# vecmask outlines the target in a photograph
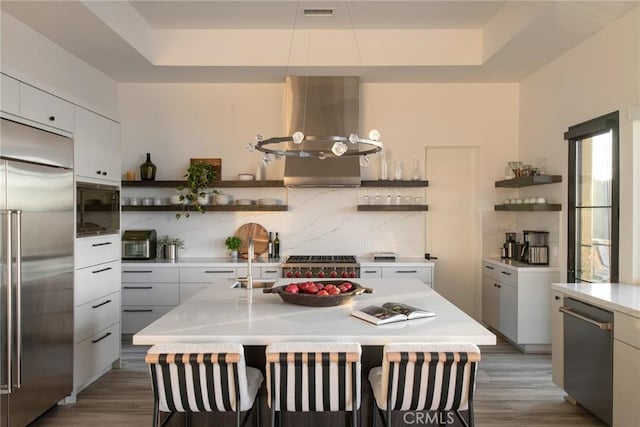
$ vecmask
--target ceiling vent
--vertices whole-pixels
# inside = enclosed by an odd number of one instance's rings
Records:
[[[333,16],[334,12],[334,9],[330,8],[311,8],[307,9],[304,9],[303,12],[304,16],[313,17],[328,17]]]

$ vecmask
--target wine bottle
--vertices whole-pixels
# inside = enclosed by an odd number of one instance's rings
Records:
[[[155,180],[156,170],[156,165],[151,162],[150,153],[146,153],[146,160],[140,167],[140,172],[141,180]]]
[[[268,249],[268,259],[270,259],[274,258],[274,250],[273,252],[274,246],[272,238],[272,232],[269,232]]]
[[[280,256],[280,243],[279,234],[277,231],[276,234],[273,244],[274,258],[279,258]]]

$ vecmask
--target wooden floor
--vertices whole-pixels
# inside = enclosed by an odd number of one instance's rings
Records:
[[[479,366],[475,399],[476,426],[517,426],[521,427],[548,426],[602,426],[603,424],[580,407],[571,404],[564,400],[564,393],[551,383],[551,363],[549,354],[522,354],[505,341],[499,341],[498,345],[482,347],[482,360]],[[152,403],[149,374],[143,360],[147,348],[134,346],[127,342],[122,343],[122,368],[112,370],[79,394],[76,405],[56,406],[31,425],[39,427],[48,426],[151,426]],[[216,425],[195,417],[193,425]],[[169,425],[180,425],[181,419],[176,416]],[[404,423],[400,421],[393,426],[420,425],[417,423]]]

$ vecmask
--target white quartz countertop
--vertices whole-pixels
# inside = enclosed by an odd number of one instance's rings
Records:
[[[541,272],[559,272],[560,268],[557,266],[531,265],[513,260],[507,259],[503,259],[496,257],[484,257],[483,260],[485,262],[490,263],[499,267],[503,267],[518,271],[519,272],[526,272],[530,271]]]
[[[640,318],[640,285],[627,284],[623,283],[553,283],[551,289],[559,291],[567,295],[603,308],[623,313]]]
[[[264,345],[275,342],[292,341],[354,341],[366,345],[382,345],[392,342],[468,342],[480,345],[494,345],[497,337],[479,323],[417,279],[358,279],[360,285],[374,289],[375,293],[356,296],[350,304],[334,307],[306,307],[283,302],[278,294],[265,294],[259,289],[253,290],[253,302],[250,306],[244,299],[247,290],[230,288],[230,281],[226,280],[214,283],[134,335],[133,345],[151,345],[159,343],[194,342],[236,342],[246,345]],[[435,312],[434,318],[418,319],[377,326],[349,315],[354,309],[370,305],[381,305],[386,302],[403,302]],[[282,285],[297,281],[294,279],[280,279],[275,285]]]
[[[123,265],[131,267],[143,267],[151,265],[161,267],[209,267],[213,266],[224,267],[247,267],[247,259],[239,258],[234,260],[229,257],[180,257],[173,261],[166,259],[158,258],[150,260],[122,260]],[[253,267],[279,267],[282,261],[279,259],[268,259],[263,257],[259,257],[253,261]]]

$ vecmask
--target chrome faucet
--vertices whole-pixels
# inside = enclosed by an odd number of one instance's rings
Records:
[[[254,242],[253,237],[250,237],[248,243],[247,266],[248,270],[246,279],[248,284],[246,285],[247,291],[247,302],[252,305],[252,294],[253,286],[252,269],[252,265],[254,254]]]

